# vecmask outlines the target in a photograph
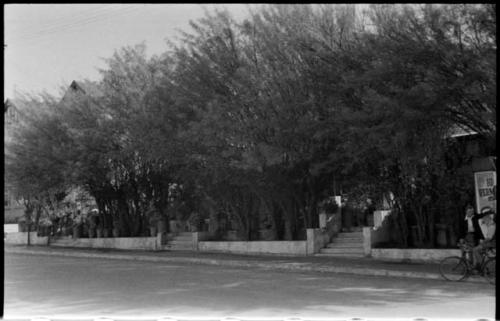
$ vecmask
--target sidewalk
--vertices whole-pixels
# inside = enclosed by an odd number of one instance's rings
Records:
[[[189,251],[161,251],[157,252],[125,250],[115,250],[68,248],[59,248],[40,246],[19,246],[5,245],[5,253],[64,256],[73,257],[147,261],[152,262],[204,264],[246,268],[253,268],[302,272],[313,272],[342,273],[360,275],[399,277],[441,280],[447,282],[440,276],[438,264],[422,263],[409,263],[389,262],[366,258],[320,257],[313,256],[301,257],[279,256],[262,255],[258,256],[252,255],[241,255],[221,253],[209,253]],[[474,276],[466,279],[467,282],[476,282],[487,283],[482,277]]]

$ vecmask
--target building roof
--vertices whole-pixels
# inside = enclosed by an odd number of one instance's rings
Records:
[[[60,101],[61,104],[68,103],[73,99],[81,99],[83,98],[88,99],[93,99],[98,98],[103,96],[103,92],[98,87],[97,83],[85,80],[86,81],[79,81],[73,80]]]
[[[74,80],[71,84],[69,89],[73,90],[74,91],[80,91],[83,93],[92,97],[99,97],[103,95],[103,93],[98,86],[97,83],[86,80],[82,81],[78,81]]]

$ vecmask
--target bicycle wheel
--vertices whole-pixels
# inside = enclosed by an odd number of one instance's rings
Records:
[[[486,278],[489,283],[494,284],[495,284],[496,274],[496,259],[494,258],[489,258],[485,263],[483,269],[485,279]]]
[[[447,280],[452,281],[459,281],[463,279],[467,276],[468,270],[466,262],[460,257],[447,257],[441,261],[440,266],[440,272],[443,277]]]

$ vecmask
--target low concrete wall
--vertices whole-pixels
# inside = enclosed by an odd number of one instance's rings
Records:
[[[124,237],[122,238],[83,238],[75,239],[65,243],[66,246],[71,247],[94,248],[123,249],[136,250],[157,250],[161,247],[158,246],[158,237]]]
[[[378,228],[366,227],[363,228],[363,241],[364,253],[366,256],[370,256],[374,259],[397,262],[414,262],[437,263],[446,257],[451,256],[460,256],[461,254],[460,249],[407,249],[385,248],[372,248],[378,244],[389,241],[390,237],[387,225],[384,224]]]
[[[89,248],[125,249],[146,250],[159,250],[161,247],[158,242],[161,238],[153,237],[126,237],[122,238],[77,238],[79,239],[64,238],[63,244],[58,245],[56,240],[51,240],[52,245],[59,246]],[[7,233],[5,239],[5,244],[20,245],[27,245],[27,232],[18,232],[16,233]],[[47,236],[42,237],[38,237],[36,232],[30,232],[30,245],[51,245]]]
[[[198,250],[204,252],[220,252],[242,254],[267,254],[290,255],[304,256],[307,255],[307,241],[234,241],[230,242],[208,241],[198,242]]]
[[[28,237],[28,232],[17,232],[13,233],[7,233],[5,236],[5,244],[20,245],[27,245]],[[33,245],[47,245],[48,241],[48,237],[46,236],[42,237],[38,237],[36,232],[30,232],[30,244]]]
[[[19,225],[17,224],[4,224],[4,233],[15,233],[19,232]]]
[[[406,262],[420,262],[437,263],[446,257],[451,256],[460,256],[461,254],[460,249],[372,249],[371,254],[373,258],[383,260],[389,261]]]

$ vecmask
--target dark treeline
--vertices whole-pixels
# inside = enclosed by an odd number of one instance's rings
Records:
[[[297,239],[304,228],[317,227],[321,201],[333,194],[334,180],[355,195],[366,195],[380,201],[383,193],[392,192],[393,221],[401,246],[407,246],[409,226],[415,224],[427,245],[434,242],[434,225],[439,222],[458,227],[463,206],[472,200],[472,178],[468,177],[466,165],[471,156],[463,154],[447,136],[454,126],[478,132],[485,145],[494,148],[496,131],[496,5],[375,5],[362,14],[348,5],[269,5],[249,13],[248,19],[238,23],[226,12],[214,12],[191,24],[191,31],[182,33],[179,42],[171,43],[164,55],[147,58],[144,45],[122,48],[109,58],[100,82],[83,82],[84,95],[67,93],[61,102],[52,97],[23,98],[31,107],[6,156],[7,176],[24,199],[39,206],[54,209],[57,197],[70,186],[81,186],[95,198],[105,227],[118,226],[123,236],[141,235],[152,221],[164,219],[213,219],[222,225],[229,221],[244,239],[255,239],[257,230],[266,228],[274,230],[278,239]]]

